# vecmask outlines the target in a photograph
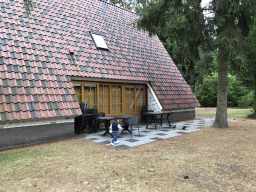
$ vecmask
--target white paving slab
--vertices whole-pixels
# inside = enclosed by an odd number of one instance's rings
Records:
[[[140,137],[138,134],[138,130],[137,128],[133,128],[133,133],[132,138],[130,133],[126,132],[122,135],[121,133],[118,133],[118,139],[116,139],[120,142],[113,147],[124,149],[141,145],[148,143],[173,137],[178,136],[196,131],[197,131],[203,128],[203,127],[212,126],[214,122],[214,118],[207,118],[209,119],[203,118],[205,119],[198,119],[184,122],[180,122],[174,123],[171,125],[176,125],[176,128],[170,128],[169,129],[168,124],[163,124],[163,126],[158,125],[156,130],[154,127],[154,124],[151,124],[148,129],[146,129],[146,125],[139,125],[140,129]],[[107,135],[103,136],[104,130],[102,129],[96,133],[84,134],[84,137],[79,137],[79,139],[88,140],[90,140],[99,143],[105,144],[110,146],[110,143],[112,139],[110,135]],[[181,129],[185,126],[187,126],[186,127],[185,131]]]

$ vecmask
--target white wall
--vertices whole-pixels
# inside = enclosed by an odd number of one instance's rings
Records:
[[[162,110],[162,107],[154,92],[149,84],[148,85],[148,110],[151,110],[158,111]]]

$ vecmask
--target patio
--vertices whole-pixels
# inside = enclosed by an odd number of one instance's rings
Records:
[[[214,119],[213,118],[210,118],[206,119],[197,119],[190,121],[173,123],[172,125],[176,125],[176,129],[170,128],[169,128],[167,123],[164,123],[162,127],[158,125],[156,130],[155,131],[154,124],[150,124],[149,128],[147,130],[145,124],[140,124],[139,127],[140,131],[140,135],[139,137],[137,125],[133,127],[133,133],[132,138],[130,132],[124,132],[123,136],[120,131],[118,134],[118,143],[113,147],[120,149],[125,149],[142,145],[147,143],[161,140],[193,132],[201,129],[204,127],[210,126],[214,123]],[[110,143],[112,138],[108,135],[103,136],[105,129],[101,129],[96,133],[89,133],[91,134],[85,133],[81,134],[77,139],[88,140],[92,140],[92,141],[110,146]],[[185,130],[181,129],[185,126],[187,126]]]

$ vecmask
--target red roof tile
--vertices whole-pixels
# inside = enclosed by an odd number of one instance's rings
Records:
[[[1,103],[1,100],[0,101],[0,113],[5,112],[7,112],[8,111],[7,106],[7,104],[5,103]],[[1,99],[1,95],[0,94],[0,99]],[[3,101],[3,100],[2,99],[2,101]]]
[[[6,87],[4,88],[4,92],[7,96],[8,95],[12,94],[11,89],[11,87]]]
[[[26,102],[23,100],[21,100],[20,95],[14,95],[13,98],[13,102],[15,103]],[[1,95],[0,97],[0,102],[1,100]]]
[[[40,111],[37,111],[38,118],[45,118],[44,113],[45,112],[38,110]]]
[[[199,103],[193,95],[190,89],[160,41],[157,36],[150,38],[144,32],[135,30],[130,24],[137,16],[131,12],[108,3],[101,1],[88,0],[84,5],[78,0],[71,2],[78,5],[70,10],[70,3],[57,0],[55,2],[57,7],[53,8],[51,1],[45,0],[34,0],[35,7],[30,20],[22,16],[25,11],[23,1],[19,0],[15,1],[15,5],[10,4],[9,0],[4,1],[10,8],[6,9],[7,12],[0,12],[0,16],[4,19],[0,23],[0,27],[1,39],[6,39],[8,34],[12,34],[13,40],[9,40],[7,45],[3,45],[0,51],[0,56],[5,58],[5,63],[1,64],[0,71],[1,78],[9,80],[10,86],[4,87],[4,94],[12,94],[9,89],[17,86],[16,79],[23,79],[24,74],[28,74],[29,79],[22,82],[24,87],[30,87],[33,95],[39,94],[40,104],[36,103],[36,111],[39,118],[53,117],[57,115],[54,110],[48,111],[48,105],[44,102],[56,101],[63,110],[61,110],[62,116],[73,116],[71,109],[79,109],[78,102],[74,102],[71,95],[75,93],[71,82],[66,82],[66,76],[92,77],[101,80],[102,76],[100,69],[102,70],[106,79],[141,81],[152,82],[152,86],[164,109],[172,109],[199,106]],[[25,95],[25,91],[23,87],[19,87],[19,95],[13,95],[13,103],[22,102],[26,107],[21,109],[26,113],[17,112],[16,116],[9,111],[10,120],[30,119],[31,115],[26,102],[33,102],[32,95]],[[110,51],[97,50],[88,32],[90,31],[97,31],[97,33],[103,35]],[[8,72],[6,65],[12,65],[19,66],[20,72]],[[70,64],[67,55],[70,51],[75,53],[75,64]],[[70,94],[67,95],[68,101],[64,103],[61,96],[66,94],[63,88],[70,88]],[[8,22],[16,25],[16,30],[12,30],[3,24]],[[60,87],[55,76],[60,74],[63,87]],[[18,15],[13,15],[14,19],[8,18],[7,13],[12,13],[15,9]],[[61,11],[63,13],[51,20],[50,14],[57,14]],[[35,79],[36,88],[31,87],[29,81]],[[31,69],[25,65],[24,60],[30,60]],[[21,47],[26,47],[29,54],[23,54]],[[0,94],[0,104],[5,102],[5,97]],[[42,81],[46,80],[48,87],[43,89]],[[19,37],[17,30],[21,30],[24,33]],[[41,62],[46,62],[47,66],[46,69]],[[61,67],[64,63],[67,70]],[[89,10],[87,5],[93,4]],[[0,86],[4,85],[0,78]],[[80,110],[76,110],[78,114],[82,114]],[[14,43],[19,39],[19,45]],[[36,14],[37,20],[32,19]],[[64,4],[67,8],[61,9]],[[66,44],[68,39],[71,44]],[[114,75],[112,69],[117,73]],[[59,25],[55,25],[58,20]],[[71,20],[73,24],[68,24]],[[36,47],[31,44],[36,43]],[[91,71],[93,66],[95,71]],[[39,24],[42,20],[43,25]],[[53,26],[48,27],[49,23]],[[102,22],[105,17],[107,19]],[[76,16],[74,19],[72,15]],[[24,22],[20,21],[22,18]]]
[[[17,113],[16,112],[12,112],[10,113],[9,114],[9,120],[12,121],[13,120],[17,120],[18,118]]]

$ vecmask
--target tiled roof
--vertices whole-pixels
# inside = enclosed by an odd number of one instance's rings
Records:
[[[117,6],[97,0],[33,0],[34,6],[31,19],[26,18],[23,0],[0,0],[0,121],[19,120],[34,118],[63,117],[81,114],[71,80],[72,76],[111,79],[120,80],[145,81],[150,83],[164,109],[187,108],[199,106],[198,102],[157,36],[150,38],[145,32],[136,30],[131,24],[137,16],[133,13]],[[101,50],[97,49],[91,37],[90,31],[103,36],[109,50]],[[70,57],[70,52],[74,52],[75,64]]]

